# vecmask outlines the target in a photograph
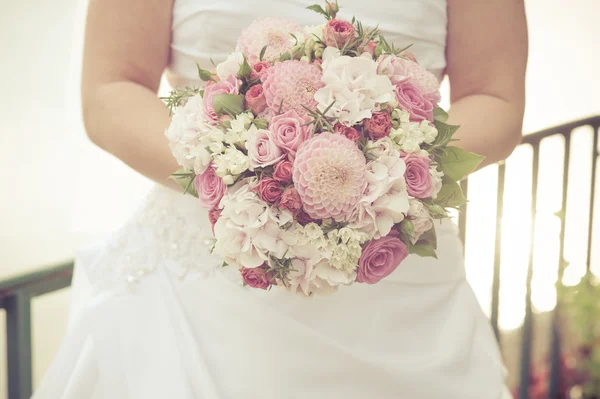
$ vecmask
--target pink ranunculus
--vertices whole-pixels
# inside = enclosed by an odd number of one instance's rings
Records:
[[[306,123],[306,120],[299,115],[295,110],[290,110],[281,114],[273,116],[269,125],[269,130],[273,133],[274,141],[277,146],[293,155],[295,154],[300,145],[311,137],[311,126],[301,126]]]
[[[387,112],[380,111],[378,112],[373,112],[372,117],[364,120],[364,126],[365,130],[369,136],[372,140],[377,140],[382,138],[388,136],[392,128],[392,122],[390,117]]]
[[[240,81],[232,74],[225,79],[215,83],[211,83],[206,85],[203,97],[203,103],[205,114],[208,120],[217,123],[219,120],[219,116],[215,113],[213,105],[213,96],[220,94],[239,94]]]
[[[267,72],[271,65],[267,62],[262,61],[255,63],[252,67],[252,71],[250,77],[252,79],[261,79],[266,72]]]
[[[409,154],[402,152],[401,157],[404,161],[406,165],[405,178],[407,186],[407,191],[409,195],[416,198],[423,199],[431,197],[433,193],[433,186],[431,176],[429,172],[430,160],[427,156],[422,156],[415,153]]]
[[[250,136],[246,143],[250,165],[254,168],[270,166],[275,164],[282,160],[285,156],[282,150],[275,144],[273,135],[270,131],[260,129]]]
[[[215,171],[211,163],[204,173],[197,175],[194,179],[194,185],[198,194],[198,197],[202,206],[206,208],[212,208],[219,204],[221,198],[225,195],[227,188],[221,177],[217,176]]]
[[[355,142],[359,141],[361,137],[357,130],[356,129],[352,127],[348,127],[340,123],[336,123],[334,126],[334,133],[338,133],[343,135],[349,139]]]
[[[270,204],[274,204],[280,200],[282,196],[282,190],[279,182],[272,178],[264,178],[259,181],[255,189],[261,199],[266,202]]]
[[[353,25],[349,22],[341,20],[333,19],[327,23],[324,29],[324,41],[327,46],[341,48],[355,39],[355,29]]]
[[[296,216],[302,208],[302,203],[299,194],[295,188],[290,188],[283,192],[279,206],[281,208],[290,210]]]
[[[408,250],[405,244],[398,238],[392,235],[388,235],[379,239],[370,241],[363,249],[361,257],[359,261],[359,266],[356,281],[360,283],[374,284],[391,274],[408,255]]]
[[[396,86],[395,91],[396,99],[400,108],[404,109],[409,112],[411,121],[418,122],[425,120],[434,121],[433,112],[434,107],[432,102],[420,92],[418,88],[412,84],[407,82],[403,82]]]
[[[287,160],[283,160],[276,165],[274,170],[273,177],[276,180],[284,184],[288,184],[292,182],[292,170],[293,166],[292,162]]]
[[[260,266],[255,268],[242,268],[241,271],[242,278],[245,284],[251,287],[266,290],[271,286],[271,282],[273,278],[272,273],[267,273],[264,266]]]
[[[263,112],[267,107],[266,99],[263,90],[262,85],[258,84],[251,87],[247,92],[245,96],[247,108],[248,106],[255,116]]]
[[[208,213],[209,220],[212,226],[213,232],[214,234],[214,227],[219,218],[221,214],[222,210],[217,207],[213,207]]]

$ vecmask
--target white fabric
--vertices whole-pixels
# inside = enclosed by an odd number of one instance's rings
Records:
[[[78,255],[72,320],[68,334],[52,367],[34,395],[34,399],[149,399],[170,397],[180,399],[306,398],[317,399],[391,398],[440,399],[500,399],[511,398],[503,384],[503,366],[493,333],[466,280],[457,228],[451,223],[438,224],[439,261],[411,256],[388,278],[379,284],[345,287],[333,296],[305,299],[274,289],[268,292],[241,287],[236,271],[217,268],[221,261],[211,256],[203,238],[211,234],[207,216],[194,199],[157,186],[133,216],[107,243],[82,252]],[[321,19],[303,8],[313,2],[304,0],[210,2],[191,0],[176,0],[174,5],[171,80],[185,85],[193,80],[196,61],[208,66],[210,56],[219,62],[233,46],[242,28],[259,15],[282,15],[306,24],[319,23]],[[386,36],[398,46],[414,43],[412,50],[424,65],[440,76],[445,65],[446,0],[408,0],[372,2],[366,8],[361,0],[344,0],[341,17],[359,16],[367,26],[379,24]]]

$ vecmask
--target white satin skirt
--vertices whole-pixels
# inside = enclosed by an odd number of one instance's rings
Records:
[[[79,254],[74,283],[73,315],[68,333],[53,364],[34,395],[34,399],[165,399],[293,399],[297,398],[334,399],[392,398],[433,399],[511,399],[504,383],[503,363],[492,330],[465,278],[460,246],[456,229],[450,222],[438,227],[439,261],[411,256],[387,279],[376,285],[357,285],[344,288],[332,296],[307,299],[274,289],[268,292],[243,287],[231,272],[191,273],[185,259],[194,251],[187,244],[177,248],[165,245],[164,240],[175,234],[194,234],[180,223],[198,211],[196,202],[163,188],[157,188],[150,195],[139,214],[122,231],[118,241]],[[195,257],[195,262],[212,263],[215,259]],[[206,215],[198,215],[198,222],[205,220]]]

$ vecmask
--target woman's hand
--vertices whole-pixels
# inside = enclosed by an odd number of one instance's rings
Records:
[[[498,162],[508,157],[520,142],[522,137],[522,125],[525,102],[525,76],[528,46],[527,28],[523,0],[487,0],[483,1],[461,0],[448,0],[448,10],[447,73],[449,77],[451,90],[451,106],[449,123],[462,126],[454,136],[460,140],[457,145],[467,150],[486,156],[483,166]]]
[[[142,174],[160,183],[168,184],[168,176],[179,167],[170,153],[164,131],[170,122],[168,111],[157,95],[161,77],[169,58],[172,9],[172,0],[90,0],[86,32],[82,79],[82,98],[83,116],[87,134],[94,143],[111,153]]]

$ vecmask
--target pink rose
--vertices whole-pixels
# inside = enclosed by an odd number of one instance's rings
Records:
[[[394,85],[399,85],[404,82],[412,83],[422,94],[426,98],[435,105],[440,102],[439,83],[435,75],[415,62],[412,54],[406,52],[401,54],[404,58],[389,54],[381,56],[378,60],[378,64],[377,73],[388,76]]]
[[[405,244],[398,238],[391,235],[379,239],[370,241],[363,249],[359,262],[359,266],[356,281],[360,283],[374,284],[391,274],[408,255],[408,250]]]
[[[402,82],[395,89],[396,99],[400,108],[404,109],[410,113],[410,121],[419,122],[423,120],[428,120],[433,122],[433,111],[434,107],[431,101],[422,94],[417,87],[412,84],[407,82]]]
[[[258,84],[251,87],[247,92],[245,96],[246,102],[247,107],[250,108],[254,115],[258,115],[266,109],[267,107],[266,99],[263,90],[262,85]]]
[[[338,122],[334,127],[334,132],[337,133],[344,135],[347,138],[355,142],[359,141],[361,137],[360,136],[356,129],[352,127],[348,127]]]
[[[273,116],[269,125],[269,130],[273,133],[274,141],[277,146],[293,155],[302,143],[310,138],[312,132],[310,126],[302,126],[306,121],[294,110],[290,110],[281,114]]]
[[[364,125],[365,130],[369,136],[372,140],[377,140],[382,138],[388,136],[392,128],[392,122],[388,112],[379,112],[373,112],[372,117],[364,120]]]
[[[290,210],[296,216],[302,208],[302,203],[299,194],[295,188],[290,188],[285,191],[281,197],[281,200],[279,206],[281,208]]]
[[[352,42],[355,38],[355,29],[353,25],[349,22],[340,20],[332,19],[326,24],[324,31],[324,40],[326,45],[332,47],[342,48],[347,44]]]
[[[206,117],[211,121],[216,122],[220,119],[216,114],[213,105],[213,96],[220,94],[239,94],[239,89],[240,81],[232,74],[225,79],[215,83],[211,83],[206,85],[203,97],[203,104]]]
[[[272,273],[267,273],[264,266],[260,266],[255,268],[242,268],[241,273],[244,283],[252,288],[256,288],[266,290],[271,286],[271,281],[273,277]]]
[[[273,174],[273,178],[281,183],[288,184],[292,182],[292,172],[293,166],[292,162],[287,160],[283,160],[275,166],[274,172]]]
[[[227,191],[227,187],[221,178],[217,176],[214,169],[211,164],[202,174],[196,176],[194,180],[194,185],[198,194],[201,205],[206,208],[212,208],[219,204],[221,199]]]
[[[216,223],[220,217],[222,210],[217,207],[213,207],[208,213],[209,220],[212,226],[213,232],[214,234],[214,227]]]
[[[401,157],[404,161],[406,165],[405,178],[407,185],[407,191],[410,196],[421,199],[432,197],[433,191],[433,186],[431,176],[429,172],[430,160],[427,156],[421,156],[417,154],[409,154],[402,152]]]
[[[273,165],[283,159],[285,155],[279,147],[275,144],[273,135],[269,130],[257,130],[257,131],[249,137],[246,143],[250,165],[252,168],[263,167]]]
[[[267,62],[262,61],[252,65],[251,79],[261,79],[265,74],[267,72],[271,65]]]
[[[270,204],[274,204],[280,200],[282,196],[282,190],[279,182],[272,178],[264,178],[259,181],[255,189],[262,200]]]
[[[335,16],[339,11],[339,7],[337,3],[337,2],[332,1],[326,3],[326,9],[325,11],[333,18],[335,18]]]

